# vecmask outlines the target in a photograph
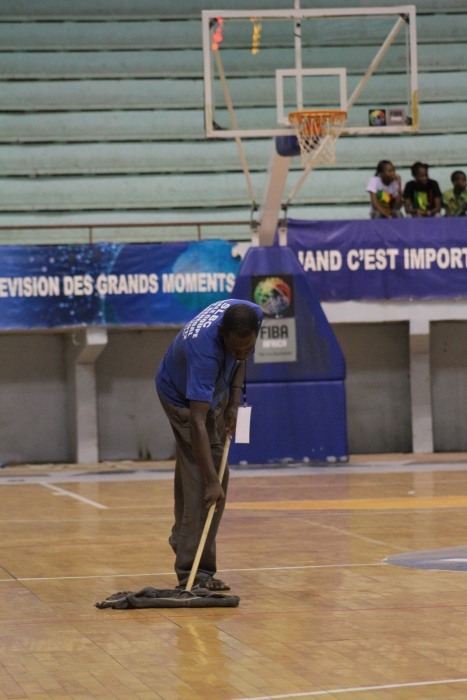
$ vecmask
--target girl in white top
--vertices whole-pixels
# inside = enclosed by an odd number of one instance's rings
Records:
[[[392,162],[387,160],[383,160],[378,163],[375,175],[369,181],[366,189],[370,194],[370,201],[371,205],[370,214],[371,218],[398,218],[402,216],[401,212],[402,196],[402,185],[400,176],[396,173],[395,168]]]

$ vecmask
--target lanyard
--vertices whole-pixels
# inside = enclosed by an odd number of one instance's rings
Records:
[[[243,406],[245,407],[247,406],[246,389],[246,371],[245,374],[242,388],[243,400]]]

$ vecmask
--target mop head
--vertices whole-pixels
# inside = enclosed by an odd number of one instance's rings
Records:
[[[239,596],[227,595],[207,590],[209,589],[195,587],[191,592],[174,589],[164,590],[147,587],[135,593],[126,591],[116,593],[109,596],[103,601],[94,605],[100,609],[110,608],[122,610],[127,609],[156,608],[185,608],[190,607],[194,608],[215,607],[238,607],[240,600]]]

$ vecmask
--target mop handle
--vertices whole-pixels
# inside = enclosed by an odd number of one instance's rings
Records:
[[[198,570],[200,560],[204,549],[211,524],[216,508],[215,502],[209,509],[202,534],[194,560],[190,575],[185,590],[186,592],[190,592],[194,582],[194,580]],[[222,483],[227,462],[231,439],[231,435],[227,434],[224,446],[220,468],[218,474],[219,482]]]

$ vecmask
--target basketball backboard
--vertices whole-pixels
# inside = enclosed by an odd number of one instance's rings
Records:
[[[412,133],[418,131],[418,90],[416,12],[414,5],[368,8],[300,9],[296,0],[294,9],[207,11],[202,11],[205,93],[205,125],[207,138],[254,138],[292,134],[287,115],[292,111],[306,109],[330,109],[347,111],[347,121],[339,128],[340,134],[369,134]]]

